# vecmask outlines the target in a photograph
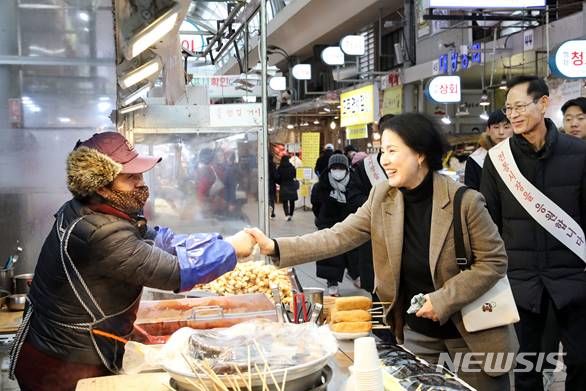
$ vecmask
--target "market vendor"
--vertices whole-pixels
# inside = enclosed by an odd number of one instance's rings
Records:
[[[11,353],[11,375],[15,375],[22,390],[74,390],[79,379],[116,373],[121,366],[125,340],[132,331],[143,286],[176,291],[188,291],[196,284],[208,282],[235,268],[238,257],[249,256],[255,243],[244,231],[226,239],[217,234],[175,235],[169,228],[148,229],[141,213],[150,193],[142,174],[154,167],[162,158],[140,155],[120,133],[104,132],[78,143],[67,159],[67,185],[73,197],[58,210],[53,228],[46,239],[39,256],[21,327],[17,333]]]

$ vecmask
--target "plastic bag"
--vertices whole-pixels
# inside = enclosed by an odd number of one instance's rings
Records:
[[[199,330],[183,328],[174,333],[162,350],[161,359],[165,360],[165,366],[177,372],[192,373],[182,355],[187,355],[198,360],[205,359],[217,374],[227,374],[236,372],[235,365],[243,372],[247,371],[249,361],[252,368],[255,364],[263,368],[266,360],[272,370],[287,368],[320,360],[335,354],[337,347],[337,342],[327,327],[319,327],[314,324],[284,324],[259,319],[248,322],[244,322],[228,328],[204,330]]]

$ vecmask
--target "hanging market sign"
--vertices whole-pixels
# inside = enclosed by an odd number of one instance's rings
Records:
[[[461,101],[461,82],[459,76],[437,76],[430,80],[425,90],[425,95],[436,103],[455,103]]]
[[[342,93],[340,96],[341,114],[340,126],[345,127],[356,125],[372,123],[375,119],[375,101],[377,102],[378,98],[375,100],[375,92],[374,85],[372,84],[357,89]]]
[[[403,94],[402,86],[397,86],[384,90],[383,101],[382,115],[391,114],[397,115],[403,113],[403,102],[402,98]]]
[[[368,137],[368,132],[367,125],[364,124],[360,125],[350,126],[346,128],[346,139],[350,140],[359,139],[363,139]]]
[[[438,73],[444,74],[449,72],[454,73],[459,69],[458,63],[460,66],[460,70],[467,70],[472,63],[482,64],[482,48],[481,43],[473,43],[468,49],[466,53],[461,53],[455,50],[454,50],[449,53],[441,55],[438,60]]]
[[[567,78],[586,78],[586,64],[585,60],[586,44],[586,40],[570,40],[561,44],[555,52],[549,57],[549,66],[553,73],[559,76]]]
[[[320,153],[320,132],[303,132],[301,135],[301,148],[303,152],[303,160],[304,166],[310,167],[314,167]]]

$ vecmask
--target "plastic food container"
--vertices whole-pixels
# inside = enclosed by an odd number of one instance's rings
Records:
[[[136,328],[132,339],[145,343],[164,343],[171,334],[182,327],[190,327],[196,329],[206,329],[228,327],[247,320],[262,318],[277,321],[275,306],[265,295],[260,293],[242,295],[199,298],[192,298],[168,300],[141,301],[135,323]]]

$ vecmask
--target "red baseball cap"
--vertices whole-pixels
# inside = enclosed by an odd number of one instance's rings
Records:
[[[83,146],[97,150],[123,166],[121,173],[128,174],[136,174],[143,173],[151,169],[163,159],[161,157],[147,156],[140,156],[133,146],[126,138],[119,133],[115,132],[95,133],[92,137],[85,141],[78,141],[76,148]]]

